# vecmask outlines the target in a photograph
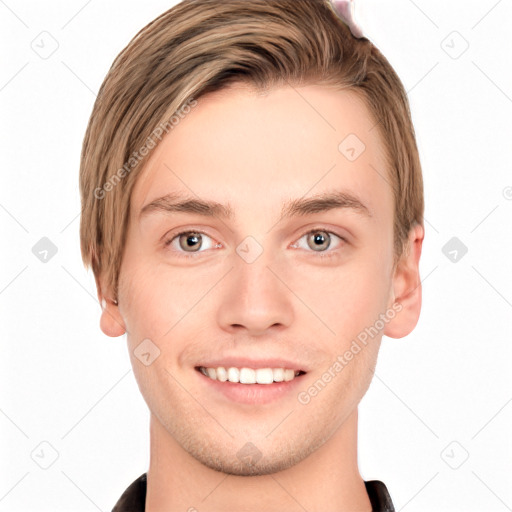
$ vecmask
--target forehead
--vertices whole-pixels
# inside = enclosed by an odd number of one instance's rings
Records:
[[[392,212],[392,195],[383,148],[375,123],[363,100],[353,92],[312,85],[301,87],[284,86],[262,93],[244,86],[235,86],[200,97],[197,106],[186,115],[152,152],[133,190],[131,205],[133,214],[138,216],[145,206],[169,193],[209,200],[232,206],[234,217],[257,213],[278,215],[285,203],[293,199],[340,190],[358,198],[373,212],[384,214]]]

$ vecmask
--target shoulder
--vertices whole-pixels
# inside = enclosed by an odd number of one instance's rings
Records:
[[[127,487],[117,502],[111,512],[144,512],[145,508],[145,504],[147,484],[147,473],[143,473]]]
[[[395,512],[395,509],[388,491],[386,485],[382,481],[376,480],[365,481],[366,489],[371,503],[373,512]]]
[[[147,487],[147,473],[143,473],[127,487],[113,508],[111,512],[144,512],[145,508],[146,491]],[[382,481],[376,480],[364,481],[372,507],[372,512],[395,512],[395,509],[386,486]]]

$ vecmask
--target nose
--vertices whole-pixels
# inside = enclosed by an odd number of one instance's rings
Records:
[[[286,284],[287,280],[284,272],[264,253],[255,261],[248,263],[236,255],[234,262],[234,267],[226,278],[226,282],[221,295],[221,303],[217,313],[219,326],[231,334],[245,330],[245,335],[260,336],[267,333],[271,330],[282,330],[291,325],[293,320],[293,305],[292,300],[293,294]]]

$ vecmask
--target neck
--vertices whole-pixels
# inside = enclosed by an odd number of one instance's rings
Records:
[[[357,465],[357,407],[332,437],[317,450],[297,464],[285,470],[266,475],[250,476],[227,475],[208,468],[192,457],[166,431],[157,418],[151,415],[150,426],[150,464],[147,481],[146,512],[175,511],[196,511],[223,512],[227,510],[243,510],[247,512],[272,511],[291,511],[318,510],[371,512],[371,504]]]

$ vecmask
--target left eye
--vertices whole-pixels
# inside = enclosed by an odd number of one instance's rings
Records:
[[[290,247],[298,248],[296,247],[303,248],[299,244],[301,240],[306,239],[307,248],[311,249],[315,252],[324,252],[331,247],[331,241],[333,236],[337,239],[342,242],[347,241],[342,237],[329,231],[321,229],[315,229],[309,231],[302,236],[297,243],[294,244]]]

